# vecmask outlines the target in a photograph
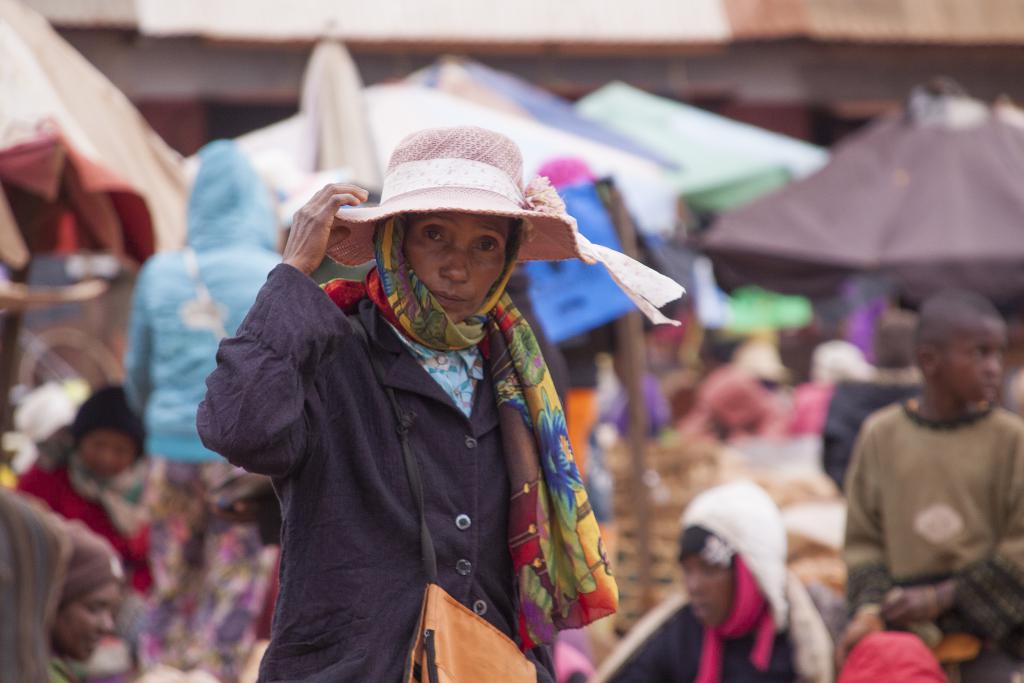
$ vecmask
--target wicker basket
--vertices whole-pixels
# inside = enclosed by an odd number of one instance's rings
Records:
[[[706,442],[685,445],[675,437],[649,444],[645,456],[649,476],[651,575],[650,604],[644,606],[638,574],[637,541],[638,523],[632,485],[632,464],[627,442],[619,441],[607,453],[607,463],[614,480],[613,504],[615,524],[614,570],[620,593],[620,606],[616,618],[616,631],[625,632],[652,606],[659,603],[682,583],[677,559],[680,517],[691,500],[702,491],[727,480],[726,455],[718,445]]]

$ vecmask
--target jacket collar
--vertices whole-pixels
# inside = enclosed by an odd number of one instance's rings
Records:
[[[419,363],[397,337],[396,333],[367,298],[359,303],[358,313],[371,344],[386,352],[379,354],[383,367],[383,384],[394,389],[415,394],[442,404],[459,415],[461,419],[466,419],[450,397]],[[469,424],[473,436],[478,437],[497,426],[498,415],[488,369],[485,373],[485,379],[478,383],[474,392],[474,405]]]

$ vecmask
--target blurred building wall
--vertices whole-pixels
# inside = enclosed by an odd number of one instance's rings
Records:
[[[549,47],[497,47],[454,51],[526,78],[553,91],[574,99],[612,80],[622,80],[657,93],[686,100],[734,118],[826,145],[872,116],[898,103],[913,86],[938,76],[950,76],[975,96],[989,100],[1003,94],[1024,102],[1024,50],[1013,46],[841,44],[786,39],[660,49],[591,48],[586,54]],[[308,43],[235,43],[196,38],[142,36],[130,29],[75,28],[62,30],[63,35],[138,105],[157,131],[174,147],[188,155],[213,135],[238,134],[283,117],[297,105],[302,72],[311,47]],[[367,85],[399,78],[449,52],[443,45],[349,46]]]

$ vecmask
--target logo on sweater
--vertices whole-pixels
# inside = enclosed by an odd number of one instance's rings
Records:
[[[959,535],[964,528],[964,521],[960,514],[946,503],[940,503],[929,506],[917,514],[914,520],[914,529],[917,534],[933,545],[941,545],[949,542]]]

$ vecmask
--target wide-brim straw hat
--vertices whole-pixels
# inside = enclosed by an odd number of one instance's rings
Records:
[[[342,208],[337,213],[334,229],[328,241],[327,256],[344,265],[357,265],[374,259],[373,235],[377,223],[397,215],[453,212],[506,217],[528,222],[527,239],[519,248],[519,261],[580,259],[588,263],[602,263],[619,286],[649,318],[656,322],[671,322],[656,310],[683,295],[683,287],[615,250],[592,243],[579,232],[575,219],[566,212],[565,205],[546,177],[537,177],[524,187],[522,158],[519,148],[512,140],[497,132],[473,126],[426,129],[405,137],[393,151],[384,179],[380,204],[375,207]]]

